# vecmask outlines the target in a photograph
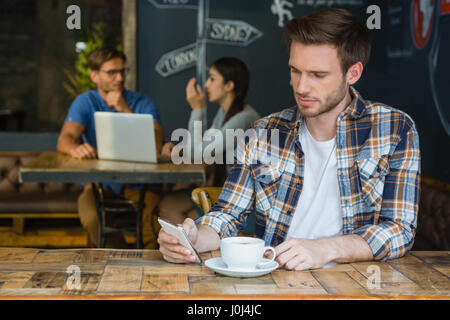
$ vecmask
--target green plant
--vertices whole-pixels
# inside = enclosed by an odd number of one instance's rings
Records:
[[[98,23],[93,25],[93,31],[88,31],[85,37],[85,49],[79,52],[75,64],[75,72],[72,72],[63,67],[62,69],[68,80],[68,82],[63,82],[63,86],[70,95],[74,97],[88,90],[95,89],[96,85],[90,80],[90,70],[88,64],[89,55],[96,49],[106,46],[114,47],[121,52],[123,49],[120,37],[114,34],[106,32],[106,27],[104,23]]]

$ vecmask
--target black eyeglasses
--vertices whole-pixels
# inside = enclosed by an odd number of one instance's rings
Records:
[[[106,73],[109,77],[113,78],[119,74],[119,73],[123,76],[127,75],[125,74],[130,70],[127,68],[122,68],[124,69],[116,70],[113,69],[109,70],[99,70],[102,72]]]

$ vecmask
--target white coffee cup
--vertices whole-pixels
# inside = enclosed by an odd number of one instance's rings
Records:
[[[265,246],[264,240],[251,237],[229,237],[221,240],[220,248],[223,262],[226,264],[229,269],[238,270],[246,270],[251,271],[269,264],[276,258],[276,252],[274,248],[269,246]],[[264,253],[268,250],[272,251],[273,255],[270,261],[261,263]]]

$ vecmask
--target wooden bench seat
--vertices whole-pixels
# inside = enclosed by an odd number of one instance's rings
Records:
[[[0,246],[16,247],[86,247],[88,243],[88,236],[81,226],[77,211],[77,199],[83,187],[79,184],[47,183],[19,183],[18,176],[19,168],[33,160],[40,153],[32,152],[0,152]],[[61,222],[56,225],[52,223],[35,223],[39,221],[54,221]]]

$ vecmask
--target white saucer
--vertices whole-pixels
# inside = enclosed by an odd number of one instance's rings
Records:
[[[262,267],[258,267],[254,270],[249,271],[243,270],[229,269],[220,256],[217,258],[212,258],[205,261],[205,265],[209,268],[218,273],[224,275],[234,277],[243,277],[241,278],[258,277],[267,274],[274,270],[278,268],[278,264],[275,260]],[[271,260],[263,258],[261,262],[267,262]]]

